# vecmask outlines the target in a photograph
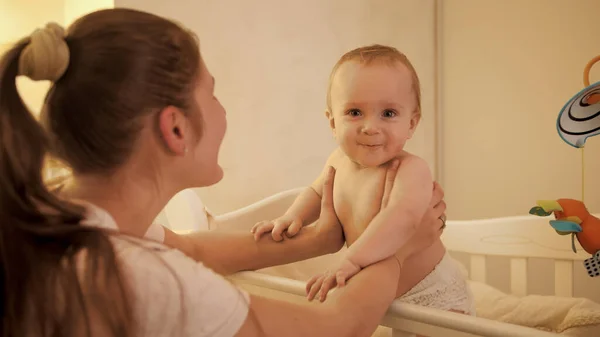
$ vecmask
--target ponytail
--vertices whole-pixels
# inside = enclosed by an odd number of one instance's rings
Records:
[[[84,209],[51,193],[43,180],[43,168],[51,145],[45,131],[28,109],[19,94],[16,85],[17,76],[24,75],[36,80],[48,80],[57,83],[68,67],[69,52],[60,26],[51,23],[44,29],[34,32],[32,36],[19,42],[0,59],[0,305],[2,317],[0,332],[2,336],[11,337],[32,335],[39,336],[86,336],[109,335],[128,336],[132,334],[131,313],[127,300],[128,296],[111,242],[107,234],[100,230],[79,225],[84,216]]]
[[[18,71],[19,58],[28,41],[19,43],[11,50],[4,55],[0,62],[0,206],[0,219],[3,220],[7,217],[25,222],[36,222],[44,219],[40,209],[41,205],[46,204],[54,208],[60,209],[61,213],[71,213],[72,221],[79,221],[82,213],[65,210],[62,204],[45,188],[42,175],[44,163],[48,148],[48,140],[41,126],[30,112],[17,91],[16,82]],[[3,224],[0,228],[0,234],[6,228]]]

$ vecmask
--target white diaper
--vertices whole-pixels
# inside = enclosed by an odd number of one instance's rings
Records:
[[[447,252],[442,259],[436,266],[433,271],[405,294],[399,298],[399,302],[414,304],[448,311],[453,310],[463,312],[467,314],[475,316],[475,311],[474,298],[471,290],[467,282],[457,261],[453,260]]]

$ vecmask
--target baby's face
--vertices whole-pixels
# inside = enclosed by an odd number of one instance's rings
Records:
[[[375,167],[385,163],[401,154],[407,140],[411,138],[418,123],[420,115],[416,113],[416,96],[412,89],[412,77],[408,68],[399,62],[392,65],[383,62],[366,65],[362,65],[356,62],[346,62],[339,67],[334,77],[331,89],[331,112],[327,112],[334,135],[342,150],[356,163],[365,167]]]

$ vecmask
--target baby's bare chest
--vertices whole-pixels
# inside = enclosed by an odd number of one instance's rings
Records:
[[[358,170],[345,166],[341,166],[336,169],[336,173],[334,185],[334,205],[336,213],[342,224],[348,244],[354,242],[380,210],[385,184],[386,172],[386,168],[373,168]]]

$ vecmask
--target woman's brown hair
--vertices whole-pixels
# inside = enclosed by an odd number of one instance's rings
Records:
[[[0,61],[0,238],[1,334],[6,337],[27,336],[89,336],[96,335],[135,336],[134,314],[131,296],[108,232],[80,225],[85,216],[83,208],[60,198],[50,191],[43,178],[43,166],[50,154],[68,164],[75,174],[110,175],[128,160],[135,147],[144,117],[155,115],[166,106],[175,106],[185,111],[194,110],[193,91],[197,82],[200,60],[197,42],[193,35],[175,23],[154,15],[129,9],[110,9],[91,13],[77,20],[65,34],[58,25],[51,24],[17,43]],[[47,96],[39,123],[26,107],[17,90],[16,77],[22,74],[36,80],[51,80],[53,84]]]

